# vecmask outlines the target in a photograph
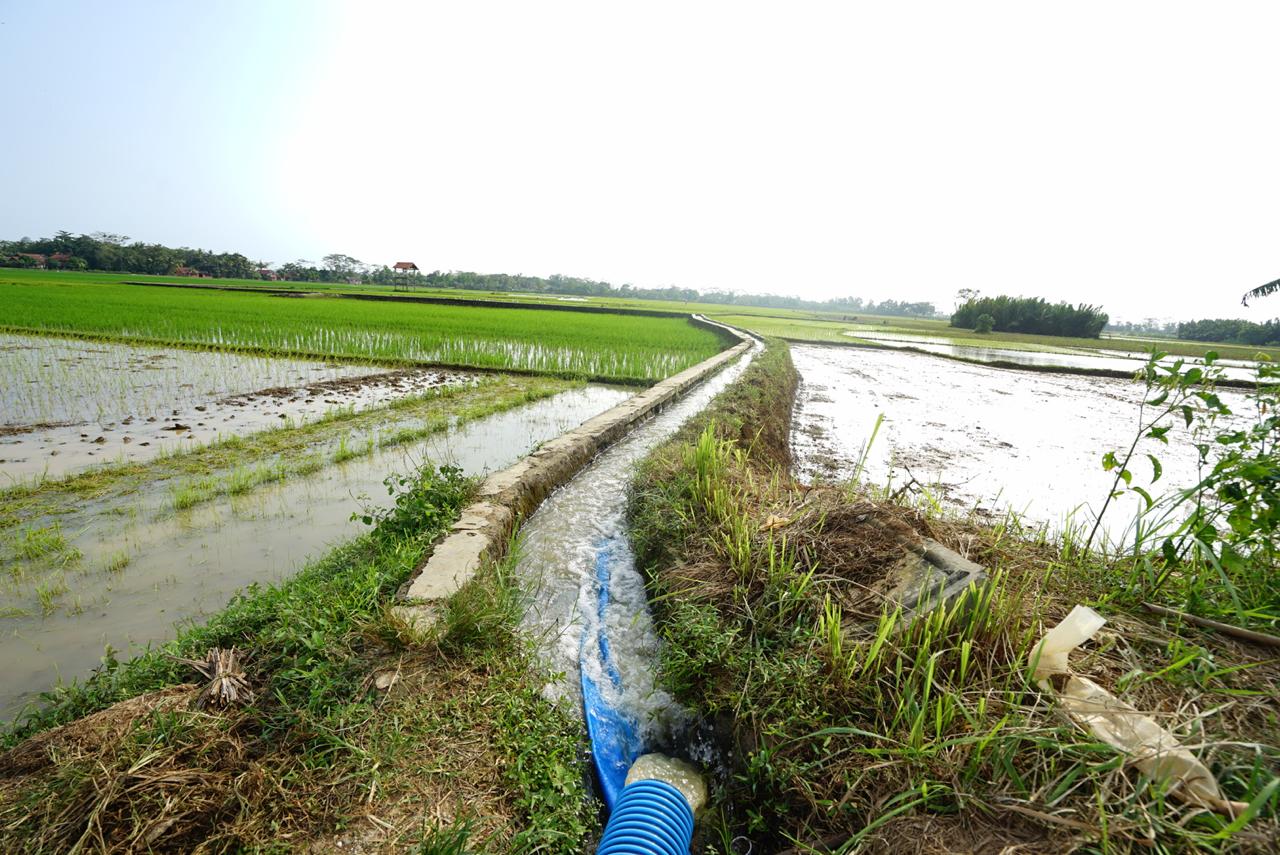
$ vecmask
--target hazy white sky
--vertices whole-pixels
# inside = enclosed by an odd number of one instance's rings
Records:
[[[1280,276],[1280,80],[1275,61],[1280,4],[1148,2],[1006,3],[601,3],[40,2],[0,0],[0,73],[8,106],[0,123],[0,237],[107,229],[150,241],[237,251],[278,263],[338,251],[378,264],[407,259],[430,268],[586,276],[637,285],[934,301],[948,308],[958,288],[1100,303],[1116,318],[1280,315],[1280,295],[1240,308],[1240,293]]]

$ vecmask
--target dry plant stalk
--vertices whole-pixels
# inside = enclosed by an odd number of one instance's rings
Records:
[[[250,703],[254,698],[235,647],[227,648],[213,648],[208,651],[204,660],[181,659],[177,660],[193,667],[209,681],[195,701],[196,708],[203,708],[211,703],[224,707],[240,703]]]

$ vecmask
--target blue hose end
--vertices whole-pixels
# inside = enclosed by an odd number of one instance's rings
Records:
[[[648,779],[632,782],[626,786],[614,807],[597,850],[598,855],[687,855],[692,838],[694,823],[693,811],[684,795],[672,785],[663,781]]]

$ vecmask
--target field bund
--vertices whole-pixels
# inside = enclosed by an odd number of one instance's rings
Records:
[[[435,620],[438,602],[458,591],[485,562],[501,558],[516,524],[533,512],[550,493],[566,483],[601,451],[631,430],[636,424],[653,415],[703,379],[745,353],[751,346],[751,341],[735,329],[694,316],[697,323],[722,329],[739,339],[740,343],[663,381],[550,442],[512,466],[489,476],[477,491],[477,500],[465,508],[449,534],[439,542],[405,592],[406,604],[399,609],[403,618],[426,626]]]

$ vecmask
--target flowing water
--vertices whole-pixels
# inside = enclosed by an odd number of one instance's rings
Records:
[[[556,677],[544,690],[551,699],[567,698],[580,710],[579,656],[585,630],[592,645],[599,630],[595,566],[598,553],[607,548],[613,555],[605,628],[622,685],[620,693],[594,664],[590,674],[601,688],[605,701],[637,723],[648,746],[661,746],[684,721],[683,711],[666,693],[654,686],[654,664],[658,661],[659,643],[648,608],[644,580],[636,568],[625,531],[625,503],[635,465],[742,373],[754,354],[750,352],[692,390],[677,402],[605,451],[566,485],[549,497],[521,528],[517,574],[530,592],[524,627],[538,641]],[[582,660],[597,664],[601,657],[588,653]]]
[[[862,476],[872,484],[902,486],[913,477],[933,498],[948,507],[994,515],[1010,509],[1056,529],[1088,523],[1110,490],[1113,476],[1100,466],[1103,452],[1127,446],[1134,436],[1142,386],[1113,378],[1049,374],[980,366],[908,352],[793,345],[791,354],[803,380],[794,411],[793,446],[798,474],[805,479],[841,480],[853,476],[868,444]],[[1141,446],[1133,468],[1136,484],[1147,486],[1153,470],[1142,452],[1150,451],[1160,457],[1165,470],[1153,493],[1196,484],[1196,456],[1187,431],[1175,426],[1168,446]],[[1108,511],[1106,529],[1114,539],[1124,533],[1141,502],[1132,494]],[[1222,390],[1219,395],[1237,412],[1244,412],[1244,395]],[[871,440],[879,416],[885,421]]]
[[[66,588],[55,611],[46,615],[30,589],[0,591],[0,720],[10,719],[24,704],[59,681],[84,676],[101,660],[106,644],[126,655],[145,645],[172,637],[175,622],[196,620],[223,607],[234,592],[251,583],[279,582],[334,545],[367,529],[349,518],[362,505],[361,494],[377,505],[389,501],[383,482],[389,473],[411,471],[424,461],[458,465],[469,475],[507,467],[538,446],[628,398],[633,391],[605,386],[588,386],[468,422],[423,441],[387,449],[233,497],[221,497],[185,511],[173,512],[169,490],[163,484],[119,507],[88,507],[79,518],[63,519],[60,526],[84,557],[59,575]],[[128,557],[122,567],[111,569],[121,556]]]

